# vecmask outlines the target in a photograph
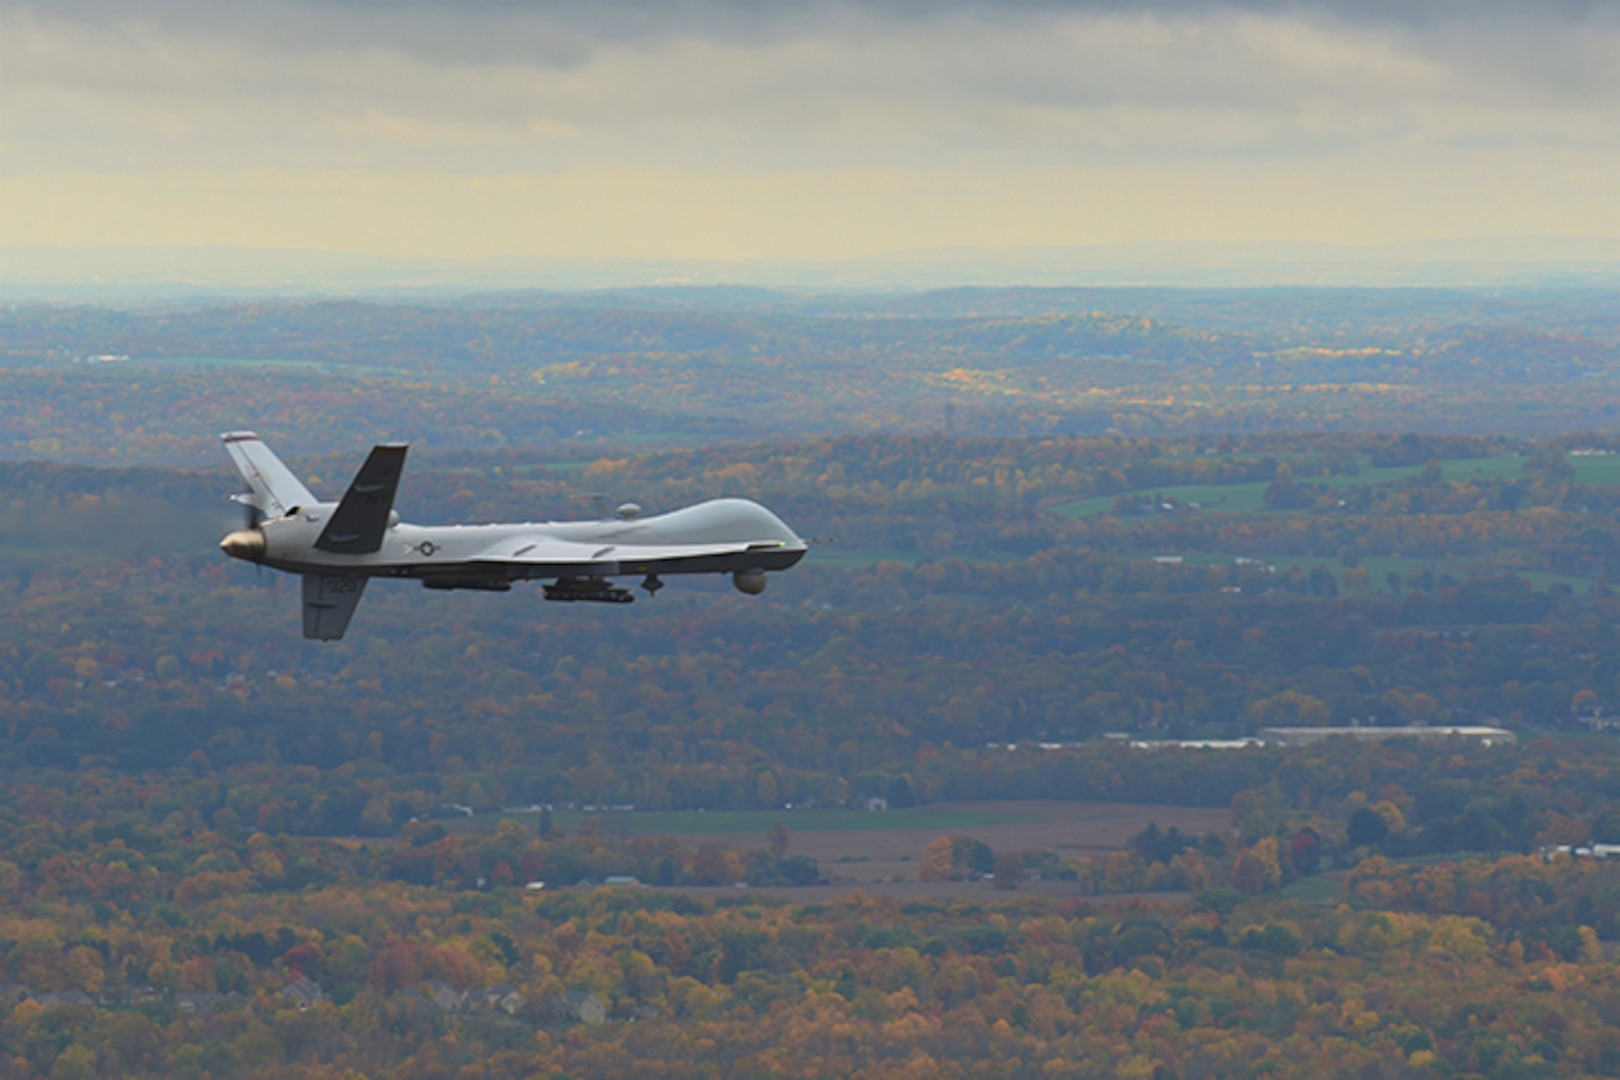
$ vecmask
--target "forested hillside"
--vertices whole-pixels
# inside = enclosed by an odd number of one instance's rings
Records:
[[[316,830],[385,832],[422,808],[421,787],[488,810],[506,801],[616,803],[675,808],[758,806],[764,772],[784,800],[835,802],[877,792],[904,774],[922,798],[1005,797],[1030,782],[984,745],[1084,742],[1110,730],[1179,737],[1237,736],[1276,724],[1501,723],[1527,733],[1573,731],[1615,705],[1615,599],[1606,578],[1620,570],[1614,458],[1482,439],[1251,438],[1209,447],[1172,441],[843,438],[813,443],[677,452],[564,466],[515,452],[425,458],[410,468],[399,506],[418,521],[491,520],[577,514],[582,491],[607,490],[655,509],[722,492],[760,497],[817,542],[805,563],[750,601],[720,582],[688,581],[622,611],[545,604],[529,589],[501,597],[429,594],[387,582],[370,592],[348,640],[321,648],[297,636],[296,582],[226,561],[212,544],[234,521],[225,474],[6,465],[7,625],[0,662],[1,762],[71,769],[89,756],[120,769],[172,768],[197,757],[217,768],[374,763],[374,793]],[[1060,767],[1031,794],[1110,793]],[[347,463],[322,458],[306,465],[334,493]],[[1028,751],[1056,763],[1095,753],[1079,750]],[[356,815],[375,798],[381,817],[362,828]],[[1237,789],[1229,784],[1197,797],[1224,804]]]
[[[446,302],[277,301],[126,309],[18,305],[0,312],[0,371],[13,392],[0,399],[0,458],[195,464],[213,459],[212,433],[251,426],[310,454],[397,437],[441,449],[518,447],[595,457],[611,449],[856,432],[1160,436],[1191,432],[1324,431],[1549,433],[1620,423],[1620,321],[1611,296],[1578,291],[1344,290],[968,289],[895,296],[802,295],[738,289],[671,289],[573,294],[509,294]]]
[[[1128,318],[1105,297],[1021,292],[856,300],[762,297],[493,298],[466,306],[283,305],[140,312],[13,310],[1,318],[8,356],[0,475],[0,1076],[822,1076],[1620,1076],[1620,866],[1559,849],[1620,842],[1620,652],[1620,434],[1604,427],[1617,336],[1602,304],[1461,294],[1304,297],[1134,293]],[[577,518],[599,493],[658,511],[721,494],[759,498],[813,543],[808,557],[753,598],[718,580],[679,580],[627,607],[545,603],[537,588],[477,596],[375,582],[341,643],[300,638],[297,580],[228,560],[215,545],[241,518],[216,431],[256,425],[320,495],[338,496],[373,438],[413,440],[397,509],[419,523]],[[1104,734],[1185,740],[1327,725],[1503,725],[1515,745],[1405,739],[1236,750],[1143,749]],[[1046,832],[1040,844],[979,839],[986,806],[1036,799],[1147,805],[1126,841]],[[909,830],[902,874],[847,893],[850,868],[802,838],[836,830]]]

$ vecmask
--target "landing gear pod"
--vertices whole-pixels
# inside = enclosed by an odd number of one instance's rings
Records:
[[[762,570],[756,568],[738,571],[733,574],[733,581],[736,588],[741,592],[751,595],[757,595],[764,592],[767,584],[766,573]]]

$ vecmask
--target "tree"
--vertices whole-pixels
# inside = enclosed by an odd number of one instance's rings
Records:
[[[1254,726],[1259,727],[1282,726],[1325,726],[1331,721],[1331,713],[1325,703],[1317,697],[1296,690],[1288,689],[1254,702],[1249,709]]]
[[[768,809],[774,809],[779,808],[781,803],[780,786],[775,774],[769,769],[759,774],[756,784],[756,797],[759,806]]]
[[[733,851],[716,844],[702,844],[691,861],[689,873],[693,883],[701,885],[727,885],[742,880],[746,874],[740,857]]]
[[[953,862],[969,871],[985,874],[993,873],[995,856],[990,846],[984,842],[971,837],[961,836],[953,838]]]
[[[1320,858],[1320,835],[1313,829],[1305,827],[1294,833],[1290,840],[1289,851],[1289,861],[1297,874],[1304,876],[1313,873],[1317,868]]]
[[[971,837],[970,836],[938,837],[926,847],[919,869],[919,881],[962,880],[972,875],[993,873],[996,865],[996,855],[988,845]]]
[[[998,890],[1014,890],[1024,878],[1024,869],[1022,856],[1017,852],[1004,851],[997,854],[994,861],[994,887]]]
[[[1600,843],[1620,843],[1620,807],[1612,807],[1594,820],[1591,826],[1590,834],[1593,841]]]
[[[1348,825],[1348,840],[1351,847],[1375,846],[1383,842],[1389,836],[1389,827],[1384,817],[1377,811],[1370,807],[1362,807],[1351,815]]]
[[[1287,464],[1278,466],[1276,475],[1263,494],[1263,500],[1266,506],[1279,510],[1309,508],[1315,500],[1315,493],[1310,486],[1299,485],[1295,482],[1292,471]]]
[[[789,829],[782,822],[776,821],[769,829],[766,834],[767,847],[778,860],[784,856],[789,847],[791,836]]]
[[[1390,800],[1381,800],[1370,805],[1370,809],[1379,815],[1386,827],[1388,835],[1397,835],[1403,833],[1407,827],[1404,815],[1398,806]]]
[[[1231,873],[1231,882],[1234,887],[1252,895],[1257,895],[1277,887],[1281,882],[1281,868],[1278,859],[1278,843],[1274,837],[1266,837],[1240,853]]]
[[[925,849],[919,868],[918,876],[920,881],[940,881],[951,880],[954,875],[954,843],[951,837],[939,837],[929,843]]]

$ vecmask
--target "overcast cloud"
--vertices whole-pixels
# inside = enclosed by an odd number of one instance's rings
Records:
[[[1613,144],[1620,124],[1620,7],[1573,3],[914,3],[842,4],[734,3],[145,3],[73,1],[8,4],[0,32],[5,88],[4,132],[10,169],[402,165],[475,171],[576,165],[582,161],[773,168],[836,165],[945,167],[967,161],[1095,164],[1183,156],[1314,152],[1324,147],[1493,141]]]
[[[1084,170],[1096,198],[1130,201],[1149,177],[1163,200],[1199,198],[1222,168],[1230,221],[1210,234],[1237,235],[1266,220],[1264,205],[1242,208],[1243,197],[1298,204],[1302,237],[1351,234],[1341,207],[1353,202],[1392,237],[1534,231],[1620,233],[1620,204],[1604,194],[1620,171],[1620,4],[1560,0],[1213,2],[1142,0],[790,3],[785,0],[578,3],[240,0],[14,0],[0,10],[0,148],[14,196],[0,212],[36,222],[70,175],[103,202],[137,190],[133,177],[171,171],[210,191],[219,221],[241,225],[225,173],[258,169],[256,201],[280,189],[264,170],[317,172],[352,205],[365,206],[424,172],[470,178],[572,176],[572,193],[613,169],[618,193],[649,189],[643,211],[656,221],[690,208],[689,190],[718,190],[724,176],[734,199],[755,198],[750,231],[818,196],[821,212],[877,245],[873,224],[907,218],[893,243],[985,243],[984,207],[1031,199],[1020,241],[1043,235],[1034,218],[1064,214],[1065,170]],[[145,185],[113,222],[180,221],[185,207],[158,207],[164,185]],[[1116,213],[1108,231],[1077,218],[1052,241],[1149,235]],[[914,212],[918,188],[953,189],[933,226]],[[264,219],[229,242],[256,243],[282,227]],[[360,174],[400,177],[393,189],[358,186]],[[400,193],[394,216],[435,212]],[[1162,202],[1132,209],[1142,222],[1163,223]],[[557,196],[510,194],[512,213]],[[749,178],[775,176],[783,183],[770,193]],[[448,237],[477,231],[441,220]],[[332,244],[373,243],[346,232]],[[842,177],[819,188],[807,174]],[[1304,219],[1319,204],[1320,230]]]

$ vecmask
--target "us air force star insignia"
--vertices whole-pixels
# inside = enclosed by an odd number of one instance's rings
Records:
[[[435,545],[430,541],[423,541],[417,548],[418,553],[424,556],[431,557],[437,549]]]

